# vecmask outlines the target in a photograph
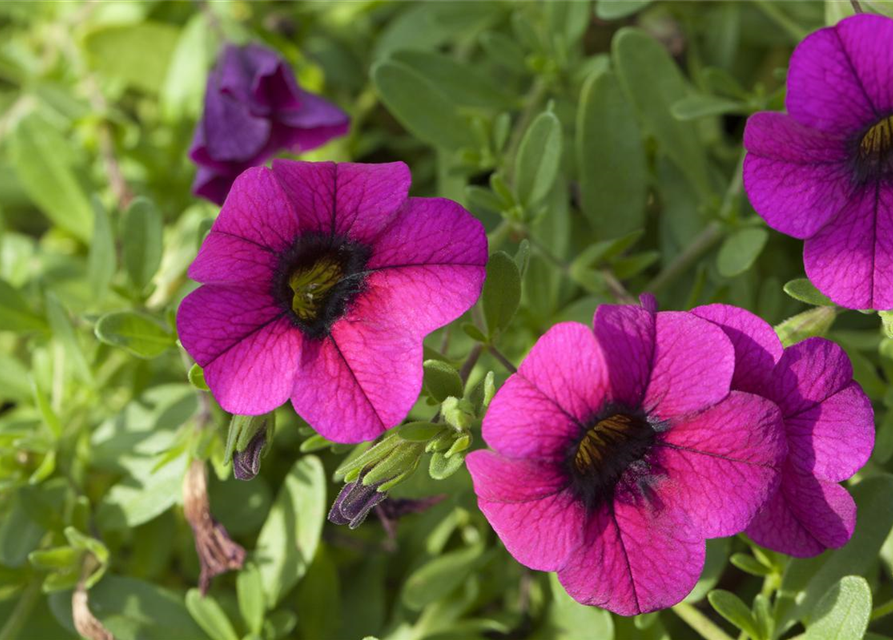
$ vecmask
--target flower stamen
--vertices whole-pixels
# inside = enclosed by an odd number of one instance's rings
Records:
[[[339,263],[330,257],[324,256],[311,265],[297,269],[289,278],[288,283],[290,288],[294,293],[291,305],[294,312],[301,320],[310,321],[317,317],[319,309],[329,292],[342,280],[343,272]]]

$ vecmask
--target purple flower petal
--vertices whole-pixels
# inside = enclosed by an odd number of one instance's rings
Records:
[[[848,542],[854,530],[856,521],[856,505],[849,493],[842,487],[836,484],[819,480],[810,475],[799,473],[788,464],[784,470],[781,488],[767,503],[747,528],[746,533],[757,543],[772,550],[796,557],[809,557],[817,555],[828,548],[840,548]]]
[[[731,385],[733,389],[755,393],[762,393],[770,382],[775,365],[782,355],[783,347],[776,333],[768,323],[749,311],[729,305],[721,304],[713,304],[695,308],[690,312],[721,327],[731,341],[735,351],[735,369]]]
[[[290,202],[272,171],[264,167],[256,167],[246,171],[236,180],[218,217],[212,227],[211,232],[241,238],[256,246],[257,251],[280,252],[292,246],[300,231],[299,215]]]
[[[762,112],[749,117],[745,130],[744,144],[747,151],[743,172],[744,186],[754,208],[771,227],[782,233],[801,239],[812,236],[844,209],[853,189],[850,178],[852,172],[846,140],[805,127],[789,116],[780,113]]]
[[[391,221],[406,201],[411,180],[407,166],[402,162],[372,165],[363,165],[347,163],[315,163],[281,160],[274,160],[273,169],[301,218],[301,230],[345,235],[356,241],[371,243]]]
[[[852,382],[853,370],[848,355],[839,345],[823,338],[814,337],[793,345],[785,350],[776,368],[775,379],[771,389],[771,398],[778,404],[786,418],[810,409],[841,390]]]
[[[244,238],[212,230],[205,239],[194,262],[189,267],[188,274],[191,279],[204,284],[227,284],[252,283],[264,291],[269,290],[269,285],[278,262],[277,255]]]
[[[533,569],[551,571],[558,570],[581,543],[584,529],[585,515],[581,503],[567,490],[563,472],[553,466],[526,460],[512,460],[488,451],[474,451],[465,460],[473,481],[479,506],[509,551],[519,562]]]
[[[762,397],[740,392],[732,392],[724,401],[698,414],[681,420],[660,436],[655,448],[655,462],[668,474],[668,482],[657,490],[664,501],[678,506],[684,510],[706,538],[727,536],[742,531],[760,508],[777,489],[780,478],[780,468],[787,451],[781,415],[776,405]]]
[[[585,537],[577,555],[558,572],[559,580],[571,596],[580,603],[600,607],[621,615],[630,616],[665,608],[680,602],[693,588],[703,568],[706,547],[702,536],[680,511],[647,504],[632,504],[616,501],[590,516],[585,527]]]
[[[735,365],[734,349],[722,329],[712,323],[685,312],[662,312],[655,315],[655,348],[651,376],[643,403],[645,408],[663,419],[685,413],[702,410],[720,401],[728,395]]]
[[[858,190],[847,205],[834,220],[805,242],[804,261],[807,275],[816,287],[838,304],[851,308],[866,309],[893,309],[893,190],[879,183]]]
[[[300,359],[291,399],[295,410],[324,437],[337,442],[354,443],[373,439],[402,420],[418,398],[422,382],[422,344],[419,338],[399,329],[397,325],[378,315],[372,297],[361,296],[349,314],[334,326],[330,336],[320,341],[308,341]]]
[[[238,173],[233,174],[221,172],[217,169],[205,166],[199,166],[192,187],[193,193],[219,205],[222,205]]]
[[[610,400],[631,407],[637,407],[641,402],[649,381],[654,353],[655,327],[654,314],[640,307],[629,305],[600,305],[596,311],[594,319],[594,332],[606,362],[609,363],[608,374],[610,385]]]
[[[537,458],[565,460],[569,443],[581,435],[583,427],[601,407],[607,393],[606,369],[600,350],[590,329],[579,323],[561,323],[551,328],[536,344],[519,369],[500,389],[492,401],[484,420],[482,434],[488,445],[501,454],[512,457]]]
[[[811,34],[798,45],[791,58],[787,82],[786,108],[793,118],[802,124],[832,133],[848,134],[859,129],[879,116],[884,105],[874,103],[879,96],[879,85],[887,81],[893,62],[884,66],[884,60],[890,61],[889,47],[884,46],[889,40],[887,25],[888,19],[866,14],[843,20],[836,26],[821,29]],[[876,65],[868,62],[870,55],[879,54]],[[887,104],[888,112],[893,104]]]
[[[290,395],[303,340],[301,335],[285,317],[283,311],[268,294],[230,286],[204,285],[184,298],[177,314],[177,327],[180,340],[186,350],[204,370],[205,379],[215,398],[227,412],[245,415],[258,415],[271,411],[285,402]]]

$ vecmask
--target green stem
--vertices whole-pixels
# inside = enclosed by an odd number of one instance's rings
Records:
[[[893,600],[891,600],[873,609],[869,619],[872,621],[882,618],[893,613]]]
[[[642,290],[646,292],[655,293],[674,281],[677,277],[685,272],[707,251],[723,236],[720,223],[714,221],[708,224],[687,248],[678,255],[653,279]]]
[[[672,607],[672,611],[700,635],[704,640],[732,640],[732,638],[696,608],[688,603],[682,602]]]
[[[775,5],[767,0],[754,0],[754,4],[762,10],[764,14],[784,30],[796,41],[802,41],[810,32],[799,25]]]
[[[517,373],[517,368],[510,362],[506,356],[499,351],[496,347],[492,345],[488,345],[488,349],[491,354],[508,372],[512,374]]]
[[[33,608],[36,604],[40,595],[41,579],[35,577],[28,585],[20,598],[16,604],[15,608],[0,631],[0,640],[12,640],[19,637],[19,632],[26,622]]]

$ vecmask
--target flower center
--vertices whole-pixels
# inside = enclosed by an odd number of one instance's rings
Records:
[[[888,116],[875,124],[866,131],[859,142],[856,165],[858,176],[863,182],[893,173],[893,116]]]
[[[288,285],[294,293],[291,305],[292,310],[301,320],[308,321],[317,317],[320,308],[331,291],[343,279],[343,273],[340,265],[332,256],[324,256],[317,261],[305,267],[298,268],[289,278]]]
[[[309,233],[298,238],[292,246],[281,254],[273,283],[273,295],[281,307],[289,316],[293,324],[311,339],[321,339],[328,335],[333,324],[345,314],[350,304],[363,290],[365,285],[366,267],[371,251],[369,247],[343,237],[317,233]]]
[[[573,484],[579,496],[589,508],[593,508],[609,498],[623,475],[629,469],[642,461],[654,442],[656,433],[655,428],[645,416],[632,411],[608,409],[595,419],[571,449],[568,461]]]

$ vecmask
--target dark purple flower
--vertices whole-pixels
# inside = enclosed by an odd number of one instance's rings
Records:
[[[218,204],[222,204],[235,178],[246,169],[260,165],[281,150],[305,151],[318,147],[332,138],[343,135],[349,130],[349,119],[346,113],[325,100],[300,88],[289,65],[272,50],[255,44],[242,47],[227,45],[208,80],[203,116],[196,129],[189,156],[199,165],[192,192]]]
[[[786,102],[788,114],[761,112],[749,118],[743,140],[748,153],[744,165],[744,185],[754,209],[777,231],[804,240],[805,271],[814,285],[839,305],[852,308],[893,309],[893,87],[893,19],[862,13],[811,34],[795,49],[790,62]]]

